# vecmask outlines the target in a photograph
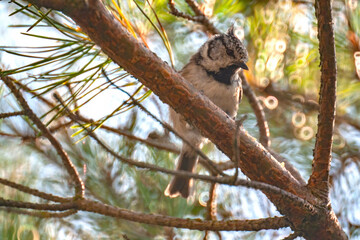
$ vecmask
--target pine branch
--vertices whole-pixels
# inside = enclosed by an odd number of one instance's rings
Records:
[[[135,222],[161,226],[173,227],[200,230],[223,231],[257,231],[265,229],[277,229],[287,227],[289,226],[289,222],[283,217],[278,217],[250,220],[239,220],[217,221],[193,219],[185,219],[161,215],[155,214],[146,214],[119,208],[108,205],[90,200],[84,199],[79,199],[71,202],[58,204],[43,204],[6,200],[0,197],[0,207],[26,209],[31,209],[45,211],[63,211],[62,215],[73,214],[73,211],[86,211]]]
[[[215,183],[211,183],[209,190],[209,198],[206,205],[207,212],[206,219],[209,220],[217,220],[216,213],[217,215],[217,200],[216,202],[217,195],[216,191],[217,187],[217,184]],[[207,230],[203,239],[204,240],[208,239],[209,232]],[[220,240],[222,238],[220,233],[218,232],[216,232]]]
[[[18,112],[4,113],[0,113],[0,119],[7,118],[15,116],[20,116],[25,115],[25,112],[23,111],[16,111]]]
[[[71,210],[75,209],[76,204],[73,201],[56,204],[36,203],[17,201],[11,200],[7,200],[3,198],[0,197],[0,207],[20,208],[25,209],[41,210],[48,211],[64,211]]]
[[[243,91],[245,96],[246,96],[255,114],[257,122],[257,125],[259,129],[259,136],[260,134],[259,142],[267,149],[270,145],[270,132],[269,128],[265,115],[264,111],[257,97],[251,88],[251,87],[247,81],[243,72],[241,70],[240,74],[239,74],[242,80]]]
[[[303,235],[299,232],[295,232],[286,237],[281,240],[293,240],[297,238],[297,237],[301,237]]]
[[[154,225],[200,230],[221,231],[257,231],[261,229],[275,229],[287,227],[289,223],[284,217],[277,217],[253,220],[236,220],[222,221],[183,219],[154,214],[146,214],[134,212],[128,210],[116,208],[111,206],[87,200],[80,200],[78,203],[78,208],[86,211],[98,213],[109,216],[121,218],[127,220],[143,223]]]
[[[35,189],[19,184],[13,182],[2,178],[0,178],[0,184],[6,185],[7,186],[32,195],[44,199],[51,201],[58,202],[68,202],[72,199],[70,198],[66,198],[60,197],[50,194],[45,193]]]
[[[308,185],[314,195],[320,198],[322,202],[326,205],[329,203],[329,175],[331,158],[332,138],[334,127],[336,96],[336,77],[337,71],[336,67],[335,46],[331,1],[323,0],[317,0],[315,3],[315,10],[318,23],[318,33],[321,68],[321,80],[319,104],[318,127],[314,152],[313,166],[312,173],[309,180]]]
[[[30,216],[41,218],[64,218],[73,215],[77,213],[77,210],[69,210],[62,212],[58,213],[56,212],[38,211],[40,212],[20,209],[8,207],[2,207],[1,206],[0,211],[2,210],[6,212],[11,213],[20,214]]]
[[[15,86],[11,78],[7,76],[1,76],[1,78],[5,84],[11,91],[18,101],[24,110],[26,116],[27,115],[39,129],[42,133],[50,142],[53,146],[60,157],[68,173],[72,179],[75,185],[75,197],[80,197],[81,199],[84,195],[84,184],[81,179],[75,167],[62,147],[58,140],[53,136],[49,130],[34,113],[30,108],[26,101],[20,92]]]
[[[220,32],[211,22],[200,9],[198,5],[195,1],[191,0],[186,0],[187,3],[194,12],[196,16],[192,16],[182,12],[176,9],[175,4],[173,0],[169,0],[168,3],[170,9],[170,13],[175,16],[183,18],[191,21],[196,22],[204,26],[207,31],[212,34],[219,34]]]

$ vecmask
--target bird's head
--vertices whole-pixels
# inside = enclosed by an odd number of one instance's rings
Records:
[[[222,68],[226,68],[231,66],[240,68],[248,70],[246,63],[248,60],[248,53],[245,47],[239,38],[236,36],[234,26],[231,26],[226,33],[220,34],[215,35],[205,42],[199,51],[199,58],[200,64],[208,70],[216,72]]]

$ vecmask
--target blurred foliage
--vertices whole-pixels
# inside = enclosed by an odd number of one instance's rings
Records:
[[[87,197],[112,205],[141,212],[162,214],[179,217],[205,218],[207,213],[204,203],[208,197],[209,184],[196,181],[196,194],[191,200],[165,198],[163,193],[170,176],[134,168],[115,159],[92,140],[86,137],[86,131],[76,124],[66,125],[62,108],[57,102],[50,106],[41,101],[42,97],[52,100],[51,93],[58,92],[72,111],[88,117],[87,127],[96,131],[103,141],[123,156],[173,169],[176,154],[155,148],[107,130],[102,126],[109,126],[142,138],[156,134],[167,143],[179,142],[164,131],[161,126],[136,108],[131,99],[121,91],[116,91],[112,84],[116,85],[139,101],[157,116],[166,121],[167,110],[151,92],[119,66],[115,65],[69,18],[58,12],[39,9],[18,0],[10,3],[1,3],[1,18],[19,19],[22,24],[11,24],[6,31],[17,31],[17,35],[24,38],[20,45],[10,45],[6,35],[0,42],[0,55],[5,75],[10,75],[33,90],[27,96],[31,106],[51,129],[62,124],[66,127],[54,132],[80,172],[85,182]],[[318,97],[320,77],[316,22],[312,1],[291,1],[287,0],[267,1],[202,0],[198,2],[202,10],[220,30],[224,31],[234,22],[237,27],[237,35],[243,38],[249,51],[249,70],[246,75],[264,107],[271,131],[272,148],[291,161],[306,180],[310,173],[317,122],[316,102]],[[360,6],[356,0],[334,0],[334,20],[337,55],[338,84],[337,111],[331,179],[333,187],[331,195],[334,209],[344,229],[352,239],[360,239],[360,206],[358,185],[360,181],[360,126],[360,40]],[[62,219],[41,219],[0,211],[0,230],[2,239],[36,239],[37,234],[43,239],[121,239],[124,233],[129,239],[165,239],[175,235],[179,239],[203,239],[203,232],[158,227],[109,218],[93,214],[81,213]],[[202,26],[173,16],[169,14],[166,0],[152,1],[131,1],[108,0],[103,1],[121,24],[135,37],[176,69],[180,69],[208,37]],[[70,196],[72,192],[68,178],[54,149],[40,137],[38,130],[24,116],[0,120],[1,177],[61,196]],[[218,219],[234,219],[257,218],[277,215],[275,207],[258,191],[234,187],[218,186]],[[280,239],[290,233],[289,228],[279,231],[262,231],[254,233],[221,233],[225,239]],[[238,114],[249,115],[244,126],[254,137],[258,137],[255,115],[244,97]],[[9,94],[1,87],[0,112],[9,112],[20,110]],[[36,202],[40,200],[2,186],[2,198]],[[203,149],[215,162],[225,161],[226,157],[209,144]],[[178,9],[188,14],[194,14],[184,1],[176,0],[175,4]],[[103,78],[103,69],[112,83]],[[8,59],[15,59],[16,65],[10,65]],[[200,165],[197,171],[206,172]],[[217,239],[215,234],[209,238]]]

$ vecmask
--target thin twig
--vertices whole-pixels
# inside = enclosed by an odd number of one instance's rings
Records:
[[[238,178],[239,168],[240,155],[239,153],[238,138],[240,137],[239,134],[239,130],[243,123],[247,118],[247,115],[244,115],[241,119],[237,120],[236,121],[236,129],[234,137],[234,141],[233,145],[234,151],[233,149],[234,155],[233,160],[232,160],[235,164],[235,173],[233,177],[234,179],[234,181]]]
[[[173,0],[169,0],[168,3],[170,9],[170,13],[175,16],[183,18],[191,21],[196,22],[204,26],[209,33],[214,34],[219,34],[220,32],[210,21],[199,8],[195,2],[191,0],[186,0],[186,1],[190,7],[195,13],[196,16],[192,16],[184,13],[176,9],[175,4]]]
[[[26,215],[35,217],[44,218],[62,218],[67,217],[71,215],[73,215],[77,213],[77,210],[69,210],[62,212],[58,213],[56,212],[38,211],[40,212],[20,209],[15,208],[5,207],[6,208],[1,207],[0,210],[2,210],[11,213]]]
[[[123,236],[124,240],[130,240],[130,238],[125,234],[121,235]]]
[[[185,0],[185,1],[197,16],[204,16],[204,14],[201,10],[199,5],[193,0]]]
[[[262,105],[259,102],[257,97],[251,88],[242,70],[239,74],[242,80],[242,85],[244,94],[247,98],[253,110],[256,117],[257,123],[257,125],[259,129],[259,142],[267,149],[270,145],[270,133],[269,128]]]
[[[52,102],[50,101],[46,98],[36,92],[20,82],[10,76],[7,77],[21,89],[32,95],[43,102],[51,108],[54,108],[56,105]]]
[[[75,115],[76,114],[80,113],[79,112],[79,109],[76,97],[74,96],[74,92],[72,86],[71,88],[71,83],[68,82],[66,85],[67,88],[70,94],[70,98],[71,98],[74,104]]]
[[[127,137],[128,139],[135,140],[139,142],[143,143],[149,146],[154,147],[161,150],[165,150],[169,152],[176,153],[180,153],[180,150],[174,144],[167,142],[160,141],[151,139],[146,139],[138,137],[132,134],[128,131],[121,129],[111,127],[106,125],[101,125],[100,128],[113,133]],[[82,117],[84,116],[79,116],[81,120],[86,120]],[[88,121],[83,121],[86,122],[90,122]]]
[[[217,212],[217,200],[216,202],[217,195],[216,191],[217,185],[216,183],[211,183],[209,191],[209,198],[207,202],[206,209],[207,207],[207,215],[206,219],[209,220],[217,220],[217,216],[216,218]],[[203,240],[207,240],[209,232],[205,230],[205,234]],[[218,232],[216,232],[220,240],[222,238],[220,233]]]
[[[75,185],[75,197],[83,198],[84,194],[84,184],[81,179],[78,172],[59,142],[51,133],[36,115],[35,115],[20,92],[15,86],[11,78],[7,76],[1,76],[1,78],[5,84],[11,91],[18,101],[24,110],[25,114],[29,117],[42,133],[50,142],[53,146],[60,157],[68,173],[71,177]]]
[[[297,238],[298,237],[302,236],[303,235],[299,232],[295,232],[291,234],[284,238],[282,239],[285,240],[292,240]]]
[[[6,118],[10,117],[17,116],[25,115],[25,112],[23,111],[16,111],[18,112],[4,113],[0,113],[0,119]]]
[[[143,143],[151,147],[154,147],[160,150],[164,150],[170,152],[178,154],[180,153],[180,149],[174,144],[169,142],[165,142],[151,139],[144,139],[136,136],[125,130],[111,127],[104,124],[100,126],[100,128],[116,134],[124,136],[128,138],[128,139],[135,140],[139,142]],[[213,169],[208,160],[204,159],[200,156],[199,161],[199,163],[205,167],[205,168],[211,172],[213,171]],[[78,115],[79,119],[80,120],[84,122],[91,122],[90,120],[81,115]],[[218,167],[217,168],[222,171],[224,170]],[[95,124],[97,123],[92,123],[96,126],[99,126]],[[213,161],[210,160],[212,164]]]
[[[61,123],[60,123],[54,126],[50,127],[49,126],[49,131],[52,133],[54,133],[58,131],[63,128],[65,128],[69,126],[74,122],[70,121],[67,121],[69,122]]]
[[[0,198],[0,207],[22,208],[29,209],[39,210],[50,211],[64,211],[68,210],[75,209],[75,202],[66,202],[57,204],[37,203],[26,202],[10,200],[7,200],[1,197]]]
[[[13,138],[22,138],[23,140],[34,139],[37,137],[33,136],[24,136],[16,134],[12,134],[3,132],[0,131],[0,136],[8,137]]]
[[[72,199],[70,198],[65,198],[42,192],[36,189],[35,189],[19,184],[13,182],[2,178],[0,178],[0,184],[6,185],[7,186],[32,195],[44,199],[51,201],[58,202],[68,202]]]
[[[216,190],[217,186],[216,183],[212,183],[209,190],[209,199],[207,203],[207,219],[210,220],[216,220],[217,209],[217,205],[216,196],[217,198]]]

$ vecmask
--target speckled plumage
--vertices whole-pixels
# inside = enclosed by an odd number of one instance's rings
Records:
[[[241,80],[237,73],[241,69],[248,69],[246,65],[248,58],[248,54],[246,48],[234,33],[234,28],[232,27],[224,34],[219,34],[212,37],[201,46],[198,52],[193,55],[187,65],[180,71],[181,75],[197,89],[211,100],[215,104],[227,113],[230,117],[234,118],[237,112],[239,102],[242,96],[242,89]],[[199,131],[186,122],[181,115],[170,109],[170,118],[173,124],[174,129],[184,138],[188,140],[194,147],[201,148],[206,139],[202,137]],[[175,176],[168,186],[165,191],[165,195],[171,197],[176,197],[180,195],[186,198],[191,194],[192,179],[183,177]],[[197,164],[198,156],[191,147],[184,143],[178,160],[177,169],[192,172]]]

